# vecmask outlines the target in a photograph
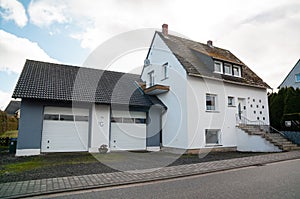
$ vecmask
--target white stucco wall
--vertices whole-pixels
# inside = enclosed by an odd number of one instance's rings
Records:
[[[158,84],[170,86],[170,91],[156,96],[169,108],[162,117],[162,131],[163,138],[162,140],[163,146],[170,147],[190,149],[195,149],[208,147],[205,142],[205,129],[216,129],[220,130],[220,147],[236,147],[238,142],[236,128],[236,115],[238,112],[238,99],[243,100],[243,108],[245,105],[245,109],[242,115],[250,120],[257,121],[257,118],[269,125],[269,119],[267,93],[266,89],[228,83],[219,80],[197,77],[187,76],[185,69],[181,65],[160,37],[156,33],[148,58],[152,65],[144,67],[141,78],[149,84],[148,72],[154,71],[155,83]],[[208,112],[206,109],[206,93],[217,95],[217,110]],[[169,65],[169,77],[163,80],[163,66],[167,61]],[[228,96],[234,97],[235,106],[228,106]]]
[[[272,144],[265,139],[258,135],[250,135],[246,133],[240,129],[236,128],[237,134],[237,149],[238,151],[251,152],[280,152],[281,150],[276,146]]]
[[[164,147],[186,148],[188,144],[187,135],[187,113],[186,104],[187,102],[186,77],[187,79],[186,72],[178,61],[160,37],[156,34],[152,45],[149,54],[148,58],[150,61],[151,65],[144,67],[143,71],[141,75],[142,80],[149,83],[148,73],[154,70],[154,75],[155,83],[157,84],[170,86],[170,91],[166,93],[158,95],[156,96],[169,108],[162,116],[162,143]],[[168,78],[164,80],[163,69],[162,65],[166,63],[168,61]]]
[[[108,145],[109,147],[109,142],[110,122],[110,106],[108,105],[97,105],[93,104],[92,109],[92,125],[90,139],[90,143],[89,152],[98,152],[99,147],[104,144]]]
[[[225,147],[237,146],[238,143],[236,130],[236,115],[238,112],[238,99],[244,99],[246,108],[244,111],[244,116],[251,120],[256,120],[258,117],[266,119],[263,121],[268,124],[269,122],[269,118],[267,98],[266,89],[257,88],[226,83],[221,81],[188,76],[187,96],[189,96],[187,100],[188,123],[189,149],[198,148],[202,148],[206,147],[205,138],[205,129],[219,129],[221,134],[220,137],[220,144]],[[217,111],[206,111],[206,93],[217,95]],[[228,106],[228,96],[234,97],[235,106]],[[253,113],[255,109],[256,114]],[[252,102],[254,98],[255,102]]]

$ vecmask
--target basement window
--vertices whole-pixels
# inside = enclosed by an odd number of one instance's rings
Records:
[[[206,129],[205,132],[205,136],[206,144],[209,145],[220,145],[220,130],[218,129]]]

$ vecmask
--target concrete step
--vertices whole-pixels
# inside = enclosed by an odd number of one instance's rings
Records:
[[[265,138],[266,140],[280,143],[291,143],[291,142],[285,139],[277,139]]]
[[[245,132],[250,135],[259,135],[268,141],[275,146],[276,146],[282,150],[284,151],[299,150],[300,150],[300,148],[298,145],[294,144],[278,133],[266,133],[265,131],[261,130],[259,126],[239,126],[239,128]]]

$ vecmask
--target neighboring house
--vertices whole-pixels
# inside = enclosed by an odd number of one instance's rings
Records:
[[[160,142],[160,120],[161,112],[165,110],[164,106],[156,97],[144,95],[137,82],[141,82],[138,75],[109,71],[98,70],[89,68],[85,68],[27,60],[19,79],[13,94],[13,98],[21,98],[21,115],[19,125],[19,131],[16,156],[31,155],[36,155],[42,152],[60,152],[81,151],[98,152],[100,146],[107,145],[110,150],[159,150]]]
[[[240,60],[229,51],[212,45],[212,40],[205,44],[168,34],[168,26],[164,23],[162,32],[155,32],[145,63],[141,76],[141,79],[146,82],[144,91],[146,94],[157,96],[166,106],[168,110],[162,116],[162,146],[169,148],[187,149],[194,150],[212,148],[219,148],[246,151],[279,151],[278,147],[265,140],[262,136],[252,136],[237,128],[237,124],[249,122],[248,123],[269,125],[269,117],[267,91],[270,87]]]
[[[280,85],[278,88],[279,89],[285,87],[294,87],[296,90],[296,88],[300,88],[300,59],[299,59],[295,66],[293,68],[284,80]]]
[[[7,106],[5,110],[5,112],[6,112],[8,116],[17,116],[15,117],[20,118],[20,109],[21,101],[11,100],[9,104]]]

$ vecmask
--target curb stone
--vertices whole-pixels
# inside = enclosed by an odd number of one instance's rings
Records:
[[[147,182],[169,179],[202,174],[234,169],[252,166],[260,166],[271,163],[294,159],[300,159],[300,151],[292,151],[290,152],[278,153],[240,158],[231,159],[216,161],[192,164],[183,165],[144,170],[124,172],[119,172],[98,174],[94,174],[78,176],[60,177],[54,178],[33,180],[16,182],[0,183],[0,198],[8,198],[27,197],[66,192],[108,187],[111,186],[116,186]]]

